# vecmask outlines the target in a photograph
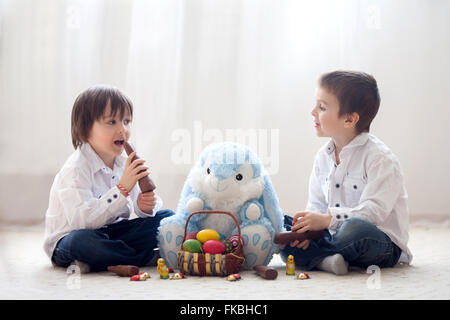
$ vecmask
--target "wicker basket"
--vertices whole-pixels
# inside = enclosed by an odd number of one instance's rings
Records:
[[[225,254],[193,253],[191,252],[183,251],[182,246],[178,254],[178,267],[182,273],[201,276],[225,276],[239,272],[244,262],[243,249],[241,241],[238,241],[238,245],[234,248],[232,252]],[[190,219],[193,215],[200,214],[226,214],[233,218],[238,228],[239,237],[241,237],[241,233],[240,226],[236,218],[231,213],[223,211],[198,211],[190,214],[186,222],[185,227],[183,242],[186,240],[187,232],[187,227]]]

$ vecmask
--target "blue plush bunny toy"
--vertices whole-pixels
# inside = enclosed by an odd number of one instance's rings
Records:
[[[180,249],[183,240],[185,224],[190,213],[202,210],[230,211],[239,222],[244,243],[244,253],[245,259],[244,268],[249,269],[256,265],[267,265],[278,248],[273,242],[275,233],[285,231],[283,224],[283,216],[274,190],[269,177],[266,173],[260,160],[256,154],[245,145],[228,142],[211,145],[204,149],[198,162],[191,170],[184,185],[178,207],[175,215],[162,220],[159,230],[159,240],[160,254],[165,260],[167,265],[172,268],[177,268],[177,253]],[[204,229],[214,229],[227,237],[238,234],[237,228],[233,219],[227,215],[219,214],[198,214],[191,217],[188,226],[187,233]]]

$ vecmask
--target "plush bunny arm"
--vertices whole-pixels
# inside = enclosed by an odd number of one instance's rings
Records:
[[[197,197],[191,197],[193,198],[189,199],[186,205],[186,207],[187,211],[191,213],[194,212],[198,211],[203,210],[204,206],[204,204],[203,200]]]
[[[246,217],[251,220],[255,220],[259,219],[261,215],[261,211],[259,207],[254,203],[252,203],[247,207],[246,212]]]
[[[252,220],[250,221],[255,221],[259,219],[263,216],[264,209],[261,204],[254,200],[250,200],[252,201],[247,201],[242,207],[239,214],[241,221]]]

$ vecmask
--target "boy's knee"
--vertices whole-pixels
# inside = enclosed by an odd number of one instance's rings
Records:
[[[364,228],[368,223],[370,226],[370,223],[360,218],[352,218],[345,220],[342,225],[342,227],[357,229]]]
[[[367,236],[370,232],[374,230],[375,226],[369,222],[359,218],[351,218],[345,221],[344,221],[339,230],[339,232],[341,236],[348,235],[352,237],[356,237],[360,236],[362,237]]]
[[[105,234],[100,233],[95,230],[83,229],[79,229],[81,230],[75,230],[71,232],[65,237],[65,241],[69,247],[70,248],[76,247],[89,246],[87,247],[94,245],[98,240],[102,239],[106,239],[109,237]]]
[[[88,239],[94,238],[98,238],[99,236],[96,230],[85,229],[81,229],[79,230],[75,230],[69,233],[69,235],[67,236],[71,241],[80,242],[81,242]]]
[[[166,210],[161,210],[157,212],[156,217],[159,217],[159,220],[161,220],[172,216],[175,215],[175,212],[169,209],[164,209]]]
[[[140,221],[141,225],[143,225],[143,228],[152,230],[156,228],[157,229],[161,226],[161,221],[174,215],[175,213],[171,210],[161,210],[157,212],[155,216],[147,218],[137,218],[141,220]]]

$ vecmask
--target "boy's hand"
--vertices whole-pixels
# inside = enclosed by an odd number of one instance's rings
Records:
[[[293,219],[293,225],[291,231],[296,231],[302,233],[308,231],[316,231],[323,230],[328,228],[331,221],[331,214],[322,214],[311,212],[300,212],[296,213]]]
[[[310,241],[311,240],[307,239],[299,243],[298,239],[290,243],[291,248],[292,247],[296,246],[298,248],[305,250],[307,249],[310,243]]]
[[[140,210],[146,213],[147,213],[151,214],[155,206],[156,202],[156,198],[154,192],[148,192],[144,193],[139,193],[137,200],[137,203]]]
[[[303,233],[307,231],[316,231],[323,230],[328,228],[331,221],[331,214],[322,214],[311,212],[299,212],[294,215],[292,224],[293,224],[291,231],[294,232]],[[300,243],[297,239],[296,241],[291,242],[290,246],[296,246],[305,250],[309,247],[310,240],[305,240]]]
[[[145,176],[150,175],[148,171],[149,167],[141,165],[146,161],[143,159],[138,159],[131,161],[137,152],[132,152],[128,157],[126,162],[124,171],[119,183],[122,186],[129,192],[133,189],[137,181]]]

